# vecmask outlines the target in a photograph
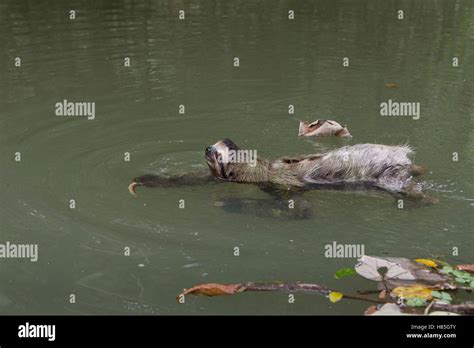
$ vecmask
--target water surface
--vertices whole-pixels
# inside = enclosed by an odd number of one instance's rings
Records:
[[[12,314],[362,314],[368,304],[351,300],[332,304],[321,296],[297,294],[295,304],[288,304],[286,293],[251,293],[219,298],[189,298],[183,306],[174,301],[181,289],[201,282],[284,281],[316,282],[345,291],[373,288],[374,284],[359,278],[335,280],[332,274],[339,268],[354,265],[355,259],[325,259],[324,246],[331,242],[364,244],[367,255],[418,257],[450,256],[454,246],[460,253],[449,262],[473,262],[474,187],[472,180],[474,149],[474,3],[470,1],[148,1],[4,1],[0,4],[1,56],[0,74],[1,176],[2,195],[0,241],[39,244],[39,261],[2,259],[0,265],[0,312]],[[435,205],[399,209],[389,194],[369,192],[313,191],[304,196],[314,207],[314,217],[303,221],[228,212],[215,204],[227,198],[271,199],[256,187],[228,183],[206,187],[139,190],[137,199],[126,191],[131,178],[146,173],[182,172],[205,169],[204,148],[225,136],[265,157],[322,152],[352,143],[410,144],[416,151],[416,162],[430,168],[424,179],[429,192],[441,201]],[[312,120],[334,119],[349,126],[353,140],[297,138],[298,119]],[[96,102],[96,119],[55,117],[55,103],[62,100]],[[380,103],[389,100],[421,102],[421,119],[380,116]],[[185,21],[177,19],[180,9],[187,11]],[[288,115],[288,104],[295,105],[295,115]],[[404,9],[404,20],[396,19],[399,8]],[[342,67],[343,56],[350,59],[350,67]],[[178,209],[178,200],[185,199],[186,209]],[[69,10],[76,10],[76,20],[69,20]],[[459,57],[459,67],[452,67],[452,57]],[[14,162],[15,152],[21,152],[22,162]],[[76,199],[76,209],[69,209],[69,199]],[[288,20],[289,9],[295,10],[295,20]],[[131,67],[124,67],[124,57],[131,58]],[[69,303],[69,294],[76,294],[76,304]],[[240,58],[240,68],[233,67],[234,57]],[[21,57],[21,67],[14,67],[15,57]],[[400,87],[391,89],[384,86],[392,81]],[[124,152],[131,153],[131,162],[124,161]],[[185,105],[185,114],[177,113],[180,104]],[[131,256],[123,256],[125,247],[131,248]],[[241,248],[238,258],[233,253],[235,246]],[[452,160],[455,151],[460,160]]]

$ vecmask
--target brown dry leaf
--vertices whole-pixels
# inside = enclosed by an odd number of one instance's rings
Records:
[[[474,274],[474,264],[460,264],[462,265],[457,265],[455,268],[458,270],[464,271],[469,273]]]
[[[387,88],[398,88],[398,85],[396,83],[392,82],[388,83],[385,85]]]
[[[371,305],[373,306],[368,307],[364,313],[366,315],[370,315],[376,312],[377,311],[377,307],[375,305]]]
[[[182,295],[186,295],[190,294],[197,295],[214,296],[227,295],[231,295],[240,292],[245,291],[245,287],[241,284],[227,284],[210,283],[206,284],[201,284],[188,289],[184,289],[178,297],[178,298]]]

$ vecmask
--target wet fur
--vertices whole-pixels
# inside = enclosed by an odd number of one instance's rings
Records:
[[[273,161],[257,158],[257,166],[252,166],[246,163],[219,163],[216,156],[221,152],[229,150],[239,150],[238,146],[229,139],[224,139],[209,147],[211,155],[206,154],[206,159],[211,172],[194,172],[166,177],[154,175],[146,175],[135,178],[129,186],[130,193],[134,195],[136,186],[157,187],[179,187],[185,185],[205,185],[224,181],[255,184],[276,197],[283,198],[287,195],[300,194],[308,189],[321,188],[349,189],[357,187],[373,188],[386,190],[394,194],[401,194],[412,198],[425,200],[427,196],[421,192],[420,186],[413,180],[413,176],[423,174],[425,169],[412,163],[413,150],[408,145],[398,146],[393,146],[373,144],[360,144],[352,146],[347,146],[325,153],[292,157],[283,157]]]
[[[392,146],[372,144],[359,144],[352,146],[346,146],[326,153],[294,157],[284,157],[271,162],[263,159],[258,159],[256,167],[252,167],[244,163],[228,163],[225,167],[225,180],[246,183],[263,183],[268,182],[278,185],[300,187],[309,186],[313,184],[321,185],[354,184],[370,185],[395,192],[402,192],[412,187],[411,175],[414,169],[419,172],[421,167],[414,166],[410,158],[413,154],[413,150],[407,146]],[[219,176],[219,169],[212,172]]]

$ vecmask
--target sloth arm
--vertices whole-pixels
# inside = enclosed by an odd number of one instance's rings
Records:
[[[143,175],[139,177],[134,178],[128,187],[129,192],[133,195],[136,196],[135,190],[136,186],[155,187],[160,187],[165,188],[185,186],[200,186],[218,182],[219,180],[210,175],[209,171],[200,171],[194,172],[172,175],[173,176],[166,176],[150,174]]]
[[[221,206],[225,211],[247,215],[254,215],[264,217],[292,219],[306,219],[311,217],[312,213],[312,207],[310,203],[300,197],[302,192],[293,190],[289,191],[277,186],[269,184],[257,185],[263,190],[271,195],[272,199],[252,199],[232,197],[227,197],[221,200]],[[158,175],[149,174],[134,178],[128,188],[129,192],[136,197],[135,190],[136,186],[154,187],[161,187],[165,188],[186,186],[214,184],[222,181],[214,177],[208,172],[194,172],[183,174],[174,175],[169,177]],[[294,199],[293,208],[289,209],[289,200]]]

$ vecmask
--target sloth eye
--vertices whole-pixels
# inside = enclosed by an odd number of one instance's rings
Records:
[[[217,155],[217,160],[220,161],[222,161],[222,155],[220,154]]]

